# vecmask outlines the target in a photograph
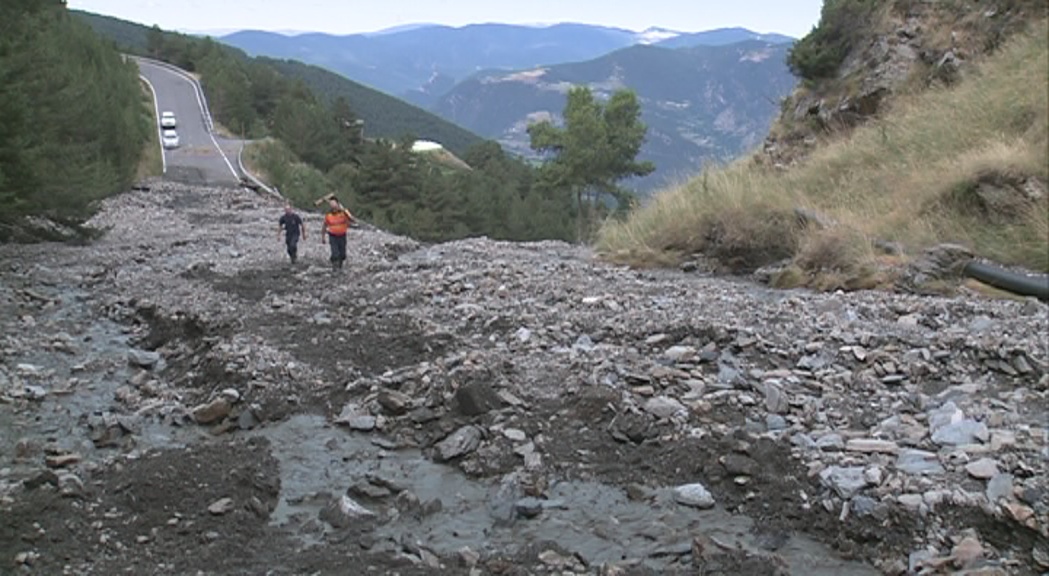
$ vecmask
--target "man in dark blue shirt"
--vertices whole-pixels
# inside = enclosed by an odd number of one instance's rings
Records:
[[[285,205],[285,212],[280,218],[278,224],[278,240],[283,231],[287,248],[287,252],[293,264],[297,261],[297,245],[300,238],[305,241],[306,234],[302,219],[299,215],[295,213],[292,205],[289,203]]]

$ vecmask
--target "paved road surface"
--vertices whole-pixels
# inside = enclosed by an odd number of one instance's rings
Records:
[[[178,121],[177,129],[181,143],[177,149],[164,150],[166,170],[164,175],[166,179],[195,184],[220,185],[238,185],[239,181],[236,152],[239,147],[239,142],[222,139],[209,131],[201,101],[203,94],[198,94],[194,84],[186,74],[164,66],[136,58],[141,74],[153,87],[156,97],[158,112],[173,111]]]

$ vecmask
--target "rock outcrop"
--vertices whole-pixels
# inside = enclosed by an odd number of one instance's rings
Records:
[[[847,130],[879,115],[898,95],[938,83],[952,83],[965,74],[970,64],[997,47],[1007,38],[1046,13],[1046,3],[1027,0],[997,0],[990,2],[929,2],[917,0],[891,0],[860,28],[850,29],[847,33],[855,36],[854,46],[831,78],[802,83],[783,104],[783,112],[754,160],[779,168],[785,168],[804,158],[824,136]]]

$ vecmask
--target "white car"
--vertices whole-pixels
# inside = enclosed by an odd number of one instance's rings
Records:
[[[162,133],[162,138],[163,146],[168,149],[177,148],[179,145],[179,137],[175,130],[171,129],[165,129]]]
[[[162,128],[175,128],[177,124],[174,112],[166,111],[162,113],[160,121]]]

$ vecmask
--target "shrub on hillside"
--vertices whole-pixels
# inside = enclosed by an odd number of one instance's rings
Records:
[[[862,36],[863,31],[878,4],[872,0],[825,0],[821,13],[820,21],[808,34],[793,45],[788,55],[787,64],[794,75],[806,80],[814,81],[834,76],[848,54]]]

